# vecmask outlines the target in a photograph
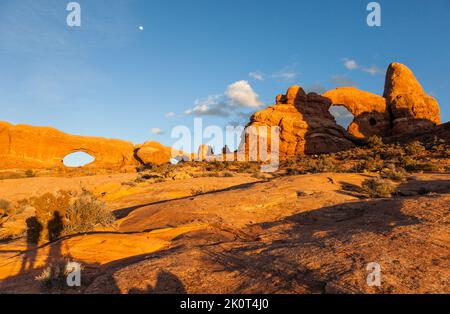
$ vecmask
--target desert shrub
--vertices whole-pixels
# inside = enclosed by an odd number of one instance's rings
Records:
[[[191,194],[192,196],[196,196],[201,195],[205,193],[203,187],[195,187],[191,188]]]
[[[286,171],[286,175],[290,175],[288,176],[295,175],[301,175],[306,174],[306,171],[296,168],[287,168]]]
[[[34,170],[29,169],[25,171],[25,176],[29,178],[34,177],[36,176],[34,172],[32,171]]]
[[[364,180],[362,184],[362,188],[363,190],[369,197],[374,198],[383,198],[392,196],[392,194],[396,191],[396,187],[389,181],[378,177],[376,178],[372,178]]]
[[[142,176],[141,175],[137,177],[134,181],[136,183],[141,183],[146,182],[146,179]]]
[[[376,172],[380,171],[383,167],[384,163],[383,160],[381,160],[379,156],[374,157],[376,158],[370,157],[367,158],[367,159],[360,162],[354,167],[355,172]]]
[[[136,170],[138,173],[143,172],[148,170],[152,170],[158,167],[156,166],[158,165],[152,164],[154,163],[150,163],[148,164],[142,164],[136,167]]]
[[[414,167],[415,172],[416,171],[433,172],[439,171],[441,170],[439,166],[435,164],[430,162],[425,162],[427,163],[416,163]]]
[[[368,147],[374,149],[381,148],[384,144],[382,138],[378,136],[374,135],[375,136],[371,136],[368,140]]]
[[[398,162],[400,166],[401,167],[410,172],[416,171],[415,170],[415,168],[417,163],[414,159],[409,156],[403,156],[398,159]]]
[[[229,163],[227,162],[215,161],[211,161],[213,162],[209,162],[207,166],[204,168],[208,171],[213,171],[218,172],[223,171],[229,168]]]
[[[61,219],[65,217],[67,208],[70,206],[71,197],[72,197],[71,193],[67,191],[60,191],[55,194],[47,193],[39,197],[32,198],[31,202],[31,206],[35,207],[36,217],[39,222],[44,228],[44,236],[51,234],[55,234],[56,230],[48,230],[49,223],[54,219]]]
[[[260,172],[255,172],[251,177],[258,179],[266,179],[266,178],[265,174],[264,174]]]
[[[398,167],[397,167],[393,164],[389,164],[384,168],[382,169],[380,174],[382,178],[389,179],[394,181],[403,182],[405,181],[407,177],[407,173],[404,168]]]
[[[401,146],[397,145],[387,145],[381,152],[381,158],[387,160],[395,158],[398,158],[404,155],[405,153],[404,149]]]
[[[418,141],[413,141],[415,142],[410,143],[405,146],[405,151],[409,156],[419,155],[425,151],[425,147]]]
[[[11,206],[10,202],[4,199],[0,199],[0,217],[5,216],[7,215]]]
[[[42,288],[46,289],[50,289],[54,288],[59,289],[63,288],[66,283],[66,277],[65,268],[60,265],[53,265],[45,268],[40,275],[36,276],[35,280],[39,282]]]
[[[99,201],[95,195],[87,191],[83,191],[66,210],[66,223],[64,227],[64,234],[68,234],[92,231],[97,225],[101,225],[103,227],[109,227],[114,223],[115,219],[112,213],[105,208],[105,203]]]
[[[137,182],[133,181],[135,182],[131,181],[126,181],[128,182],[122,182],[121,185],[124,186],[135,187],[137,184]]]
[[[24,176],[18,173],[12,172],[5,172],[0,174],[0,180],[14,179],[18,179],[23,177]]]
[[[316,171],[320,173],[323,172],[335,172],[339,171],[337,162],[334,161],[331,157],[326,155],[322,155],[317,159],[316,166]]]
[[[60,191],[55,194],[48,193],[31,199],[30,204],[35,208],[35,221],[27,220],[28,230],[30,234],[30,239],[43,239],[47,238],[50,241],[55,241],[61,236],[75,233],[92,231],[98,225],[105,227],[111,226],[114,222],[114,215],[105,209],[105,204],[101,202],[90,192],[84,191],[79,194],[66,191]],[[31,235],[39,229],[40,236]],[[39,224],[41,228],[36,225]]]
[[[223,177],[234,177],[234,174],[231,172],[228,171],[223,173]]]
[[[72,269],[68,260],[64,260],[66,261],[61,261],[51,264],[44,269],[41,274],[35,277],[35,280],[38,281],[43,289],[54,289],[61,290],[67,287],[67,278],[72,271]]]
[[[238,162],[237,165],[237,169],[236,171],[240,173],[253,173],[260,172],[260,163],[256,162]]]

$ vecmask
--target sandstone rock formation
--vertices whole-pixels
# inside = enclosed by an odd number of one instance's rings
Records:
[[[387,105],[386,99],[378,95],[374,94],[351,87],[342,87],[326,92],[322,96],[330,99],[333,105],[341,105],[351,112],[355,118],[348,128],[349,133],[360,138],[367,138],[373,135],[387,136],[391,126],[391,120],[389,111]]]
[[[114,168],[114,169],[138,165],[133,156],[134,147],[132,143],[120,140],[97,137],[89,137],[70,135],[49,127],[39,127],[24,125],[14,125],[4,122],[0,122],[0,169],[12,169],[17,168],[24,169],[55,168],[63,166],[63,158],[68,155],[75,152],[84,152],[94,157],[95,161],[89,167],[106,168]]]
[[[434,98],[426,94],[410,69],[399,63],[391,63],[386,74],[386,78],[384,96],[387,100],[392,116],[393,124],[392,134],[404,133],[408,133],[440,124],[440,111],[438,103]]]
[[[172,154],[171,148],[164,146],[158,142],[152,141],[137,146],[135,155],[139,161],[144,164],[154,164],[159,165],[167,163],[170,161]]]
[[[346,130],[340,126],[336,124],[334,117],[330,114],[329,109],[331,105],[331,100],[313,93],[306,94],[304,90],[298,86],[294,86],[288,89],[286,95],[279,95],[277,98],[277,104],[254,114],[247,128],[252,127],[258,129],[265,126],[269,129],[273,127],[280,127],[280,136],[279,151],[281,159],[291,155],[330,153],[345,149],[349,149],[355,146],[347,137]],[[251,145],[249,136],[245,136],[245,149],[248,151]],[[270,136],[268,136],[268,146],[270,151]]]
[[[387,70],[384,97],[350,87],[338,88],[327,92],[320,96],[314,93],[306,94],[300,86],[294,86],[288,89],[286,95],[281,94],[276,97],[276,105],[260,111],[253,115],[246,129],[280,126],[280,158],[296,155],[329,153],[347,149],[374,135],[384,137],[421,131],[440,123],[440,116],[438,103],[435,99],[427,95],[411,71],[404,65],[397,63],[392,63]],[[342,106],[349,110],[355,117],[347,131],[337,125],[335,120],[329,111],[330,106]],[[240,149],[248,154],[249,138],[246,134]]]

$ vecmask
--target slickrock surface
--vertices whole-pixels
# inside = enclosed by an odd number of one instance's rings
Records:
[[[245,183],[197,195],[151,202],[152,195],[157,199],[158,189],[126,196],[109,204],[116,209],[120,203],[136,205],[113,210],[121,213],[117,230],[71,236],[37,249],[26,245],[21,239],[0,244],[0,292],[34,292],[49,293],[34,279],[50,264],[69,259],[83,263],[82,288],[57,290],[64,293],[340,293],[450,293],[450,249],[449,208],[450,176],[445,174],[419,174],[414,179],[400,185],[401,196],[384,199],[360,199],[345,186],[359,187],[367,175],[323,173],[324,174],[281,177],[267,181]],[[367,264],[377,262],[382,268],[382,284],[379,288],[367,285]],[[421,195],[424,188],[428,191],[428,195]]]

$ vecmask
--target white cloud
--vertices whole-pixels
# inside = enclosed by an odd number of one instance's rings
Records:
[[[253,71],[255,72],[251,72],[250,71],[249,76],[252,78],[259,81],[264,81],[265,79],[265,77],[263,73],[259,71]]]
[[[185,111],[185,114],[190,115],[204,115],[226,117],[230,116],[233,113],[239,108],[258,108],[263,104],[259,99],[259,95],[255,93],[248,81],[242,80],[229,85],[223,94],[209,96],[204,99],[197,99],[195,102],[193,107]]]
[[[212,96],[209,96],[205,99],[197,99],[193,108],[186,110],[184,114],[191,115],[196,115],[217,116],[226,117],[230,114],[227,110],[227,106],[223,101],[223,95],[216,95]]]
[[[259,99],[258,94],[256,94],[250,85],[248,81],[242,80],[234,83],[228,86],[227,90],[225,91],[225,95],[228,99],[231,105],[241,107],[252,108],[256,108],[260,107],[262,103]]]
[[[156,135],[160,135],[164,132],[159,128],[153,128],[152,127],[151,132]]]
[[[344,58],[343,60],[344,62],[344,66],[349,70],[354,70],[358,68],[359,67],[356,61],[353,59]]]
[[[372,66],[370,67],[366,67],[362,69],[363,71],[372,75],[375,75],[383,73],[383,71],[379,68],[376,66]]]
[[[171,118],[175,116],[175,113],[173,112],[167,112],[165,115],[166,118]]]

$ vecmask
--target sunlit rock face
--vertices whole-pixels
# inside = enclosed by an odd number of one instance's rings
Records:
[[[331,104],[330,100],[317,94],[313,93],[306,94],[304,90],[298,86],[294,86],[288,89],[286,95],[279,95],[277,98],[277,104],[254,114],[251,119],[247,129],[251,127],[256,130],[260,129],[267,128],[269,151],[271,148],[270,129],[278,126],[280,131],[279,152],[281,159],[294,155],[336,152],[343,149],[348,149],[355,146],[350,140],[346,138],[347,131],[336,123],[334,118],[329,111]],[[250,136],[245,136],[245,146],[241,146],[241,150],[245,148],[247,155],[252,144]]]
[[[440,118],[440,109],[436,99],[426,94],[418,81],[410,69],[404,65],[399,63],[392,63],[389,67],[386,74],[386,78],[384,96],[387,100],[392,115],[393,121],[392,134],[405,133],[410,133],[422,129],[426,129],[441,123]]]
[[[414,132],[426,129],[441,123],[438,103],[435,99],[425,94],[421,86],[411,71],[404,65],[397,63],[392,63],[387,70],[384,97],[351,87],[336,88],[321,95],[313,93],[306,94],[300,86],[293,86],[284,94],[279,94],[276,98],[276,104],[256,113],[252,116],[247,128],[280,127],[280,159],[295,155],[331,153],[351,148],[361,141],[375,135],[383,137]],[[339,126],[329,111],[331,106],[344,106],[355,118],[346,130]],[[242,147],[248,154],[249,137],[245,135]]]
[[[64,157],[75,152],[84,152],[95,158],[95,161],[88,165],[89,167],[117,169],[136,166],[138,163],[133,156],[134,152],[134,145],[130,142],[120,140],[97,137],[90,137],[71,135],[62,132],[52,128],[23,125],[14,125],[4,122],[0,122],[0,169],[27,169],[50,168],[64,167],[63,162]]]

